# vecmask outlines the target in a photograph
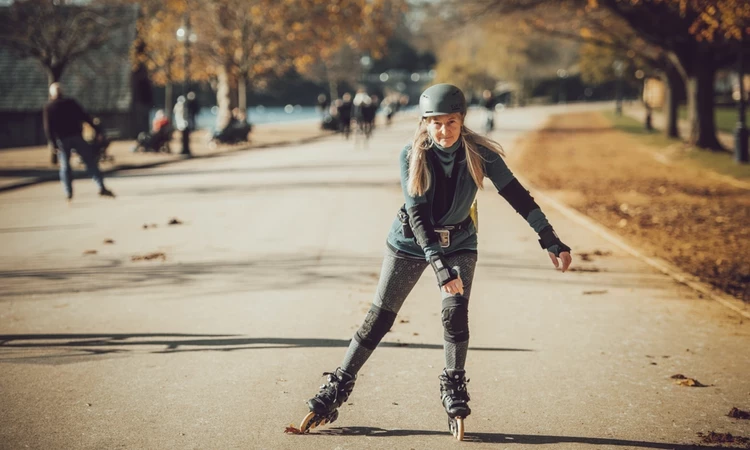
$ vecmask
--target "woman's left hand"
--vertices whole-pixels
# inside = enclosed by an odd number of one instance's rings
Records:
[[[562,262],[561,272],[565,272],[568,269],[572,262],[572,257],[570,252],[561,252],[559,258]],[[556,268],[560,268],[560,263],[554,253],[548,251],[548,254],[553,263]]]
[[[453,295],[463,295],[464,289],[463,283],[459,275],[459,277],[449,282],[441,288],[446,293]]]

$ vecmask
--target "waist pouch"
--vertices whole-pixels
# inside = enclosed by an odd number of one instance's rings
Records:
[[[449,247],[451,242],[450,237],[451,233],[463,230],[468,228],[472,222],[472,218],[470,214],[468,217],[458,224],[437,226],[434,229],[438,236],[441,247]],[[413,238],[414,234],[409,222],[409,218],[408,214],[403,207],[397,212],[397,217],[401,225],[403,234],[405,238]]]

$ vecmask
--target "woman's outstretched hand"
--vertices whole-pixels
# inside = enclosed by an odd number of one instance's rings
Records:
[[[562,262],[561,272],[565,272],[568,269],[572,262],[572,257],[570,252],[560,252],[559,257]],[[556,268],[560,268],[560,263],[554,253],[548,252],[549,257]]]
[[[463,283],[459,275],[459,277],[449,282],[442,287],[443,291],[449,294],[454,295],[463,295],[464,289]]]

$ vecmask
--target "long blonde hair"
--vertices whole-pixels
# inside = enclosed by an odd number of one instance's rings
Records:
[[[431,185],[430,173],[427,166],[427,153],[432,147],[434,142],[428,131],[429,118],[421,118],[410,149],[408,154],[409,164],[408,193],[413,196],[423,196]],[[495,141],[476,133],[465,126],[465,115],[463,113],[460,138],[465,149],[469,172],[478,189],[483,189],[484,167],[484,161],[477,147],[481,146],[503,157],[505,153],[501,145]]]

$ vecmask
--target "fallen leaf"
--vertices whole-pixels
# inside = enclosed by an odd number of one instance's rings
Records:
[[[178,225],[184,223],[179,220],[180,219],[174,218],[172,218],[168,223],[168,225]]]
[[[592,261],[592,259],[589,253],[583,252],[582,253],[578,253],[575,255],[579,257],[581,261],[588,262]]]
[[[291,424],[285,428],[284,433],[295,434],[304,434],[304,432],[295,427],[293,424]]]
[[[162,252],[155,252],[144,255],[137,255],[131,256],[131,261],[135,262],[136,261],[146,261],[156,259],[160,259],[163,261],[167,260],[166,259],[166,255]]]
[[[83,255],[93,255],[98,253],[97,250],[85,250],[83,253]]]
[[[102,242],[105,244],[113,244],[116,242],[112,239],[106,239]]]
[[[706,434],[698,431],[697,435],[702,438],[702,442],[711,444],[718,443],[729,443],[746,444],[750,443],[750,439],[745,437],[735,436],[729,433],[718,433],[711,431]]]
[[[594,267],[573,267],[569,269],[568,270],[568,271],[575,272],[598,272],[602,271],[598,268]]]
[[[696,387],[706,387],[708,386],[701,383],[698,380],[691,378],[686,377],[682,379],[677,379],[674,383],[681,386]]]
[[[398,322],[401,323],[409,323],[409,320],[407,319],[402,319]]]
[[[583,295],[604,294],[608,292],[608,290],[593,290],[591,291],[583,291]]]
[[[747,420],[750,420],[750,412],[744,411],[739,409],[735,407],[733,407],[727,415],[732,418]]]

